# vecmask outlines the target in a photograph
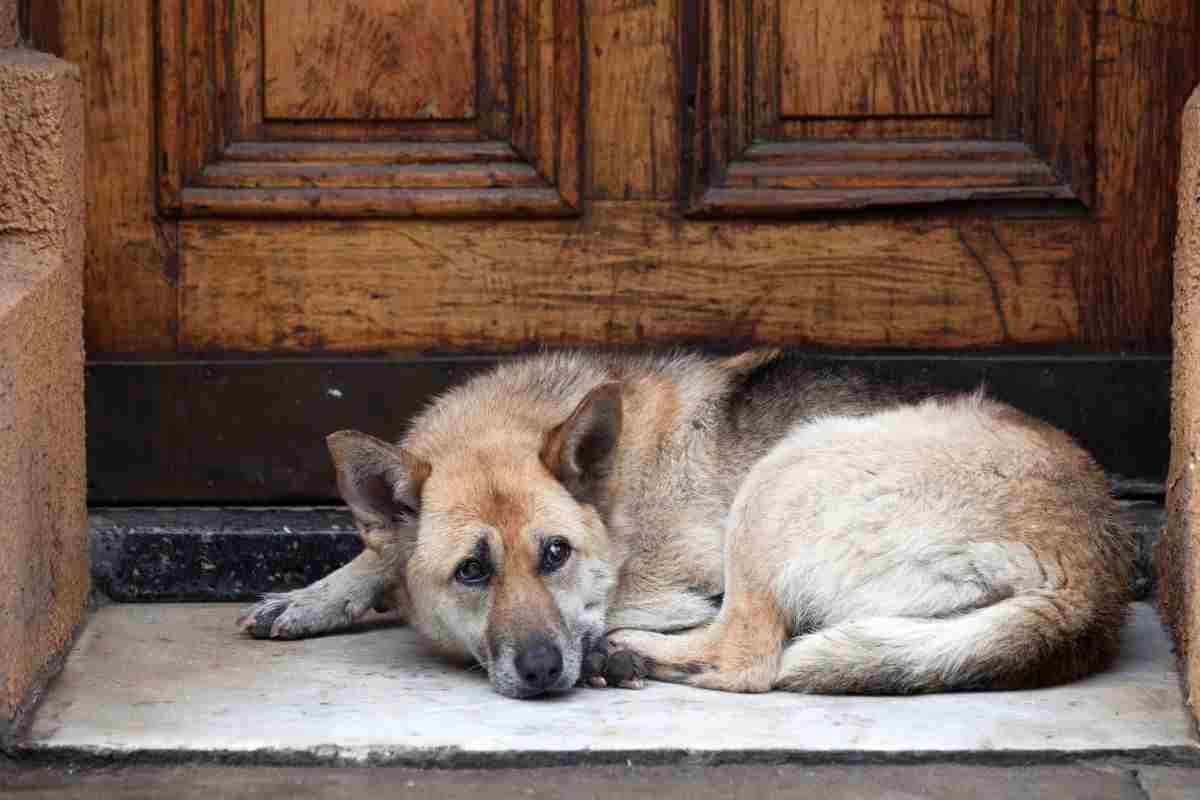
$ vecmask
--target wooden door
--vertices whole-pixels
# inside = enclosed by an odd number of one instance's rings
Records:
[[[87,334],[95,365],[132,358],[185,363],[247,355],[260,365],[340,356],[503,353],[543,345],[699,344],[719,347],[776,344],[849,350],[1166,353],[1179,112],[1196,79],[1196,4],[1190,0],[444,0],[50,0],[31,9],[34,42],[82,64],[87,95],[89,167]]]

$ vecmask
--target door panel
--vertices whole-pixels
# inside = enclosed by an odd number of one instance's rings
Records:
[[[88,114],[87,343],[92,354],[506,351],[542,344],[596,345],[696,341],[896,348],[1021,347],[1164,351],[1169,341],[1170,264],[1180,109],[1196,82],[1196,4],[1190,0],[990,0],[829,2],[825,0],[496,0],[432,4],[403,0],[128,0],[49,0],[30,5],[38,44],[82,65]]]
[[[993,0],[952,0],[937,4],[921,0],[890,0],[878,3],[848,3],[843,0],[783,0],[780,4],[780,116],[786,118],[827,117],[940,116],[990,116],[992,111],[992,80]]]
[[[577,3],[560,0],[483,0],[459,1],[432,6],[412,0],[295,3],[269,0],[192,0],[159,3],[160,66],[159,203],[164,213],[182,217],[214,216],[265,217],[563,216],[578,213],[581,108],[579,75],[581,26]]]
[[[474,0],[445,0],[433,5],[417,0],[262,0],[263,111],[265,119],[294,120],[335,119],[362,120],[454,120],[474,118],[477,77],[475,57],[476,24]]]
[[[701,128],[711,132],[704,144],[706,179],[699,184],[690,212],[700,216],[784,215],[818,210],[913,205],[963,201],[1093,202],[1093,135],[1095,115],[1092,93],[1093,15],[1074,0],[965,0],[943,4],[898,0],[856,4],[815,0],[750,0],[746,2],[708,4],[707,64],[700,69],[707,86],[699,117]]]

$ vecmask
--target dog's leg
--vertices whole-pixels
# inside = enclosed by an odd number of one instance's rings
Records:
[[[663,589],[636,593],[625,592],[607,614],[607,626],[609,630],[636,630],[661,632],[690,630],[710,623],[719,611],[721,598],[707,592],[688,589]],[[615,687],[637,689],[644,687],[643,679],[648,675],[645,659],[633,651],[617,647],[607,637],[595,643],[585,659],[585,669],[581,679],[582,685],[597,687]]]
[[[762,595],[743,591],[727,592],[721,611],[713,622],[701,628],[679,634],[668,634],[637,630],[619,630],[609,637],[611,647],[633,651],[644,659],[647,672],[652,679],[683,683],[697,687],[736,692],[764,692],[770,690],[778,670],[779,658],[786,635],[783,617],[774,602]]]
[[[352,561],[329,575],[305,588],[285,593],[268,594],[257,604],[246,610],[236,624],[254,638],[298,639],[331,632],[351,625],[373,608],[380,611],[398,608],[403,612],[408,602],[398,566],[367,548]]]
[[[725,559],[725,593],[718,613],[710,622],[688,631],[674,634],[645,630],[621,629],[609,635],[609,643],[612,648],[631,650],[643,658],[649,678],[726,691],[743,692],[762,692],[770,689],[778,669],[778,660],[787,632],[784,616],[762,578],[753,567],[754,533],[743,525],[734,525],[728,538]]]
[[[607,615],[607,626],[609,630],[630,629],[664,632],[676,632],[700,627],[713,621],[721,607],[721,596],[710,596],[703,592],[681,589],[662,589],[664,590],[634,593],[626,592],[618,594],[618,599]]]

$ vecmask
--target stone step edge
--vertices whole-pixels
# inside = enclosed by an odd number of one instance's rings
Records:
[[[361,540],[345,507],[103,507],[91,509],[89,523],[93,581],[96,588],[110,600],[124,602],[193,601],[250,601],[267,592],[289,591],[309,584],[348,562],[362,550]],[[1146,599],[1154,593],[1153,547],[1165,523],[1165,511],[1160,500],[1129,500],[1121,502],[1121,516],[1136,534],[1139,550],[1133,588],[1135,599]]]

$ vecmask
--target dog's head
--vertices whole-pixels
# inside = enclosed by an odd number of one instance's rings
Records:
[[[358,432],[340,432],[328,437],[341,493],[354,514],[367,545],[401,569],[411,606],[410,622],[443,651],[483,664],[496,691],[511,697],[527,697],[570,688],[577,682],[587,645],[603,636],[607,606],[616,585],[618,561],[595,503],[613,459],[621,427],[620,385],[607,382],[589,392],[567,419],[536,432],[519,425],[474,426],[453,444],[424,457]]]

